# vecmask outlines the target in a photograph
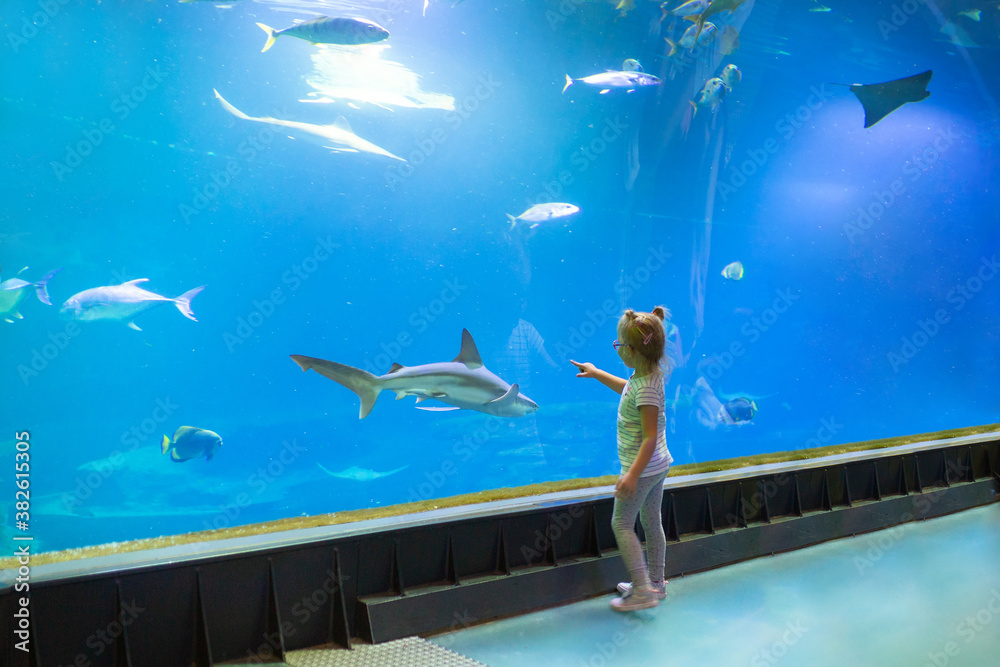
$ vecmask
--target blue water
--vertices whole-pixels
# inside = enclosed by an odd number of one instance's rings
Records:
[[[997,422],[1000,283],[992,266],[998,246],[997,9],[983,8],[980,22],[958,14],[965,4],[920,5],[914,14],[893,16],[893,3],[843,3],[819,13],[805,3],[753,0],[717,21],[739,31],[740,48],[724,57],[717,45],[668,61],[664,36],[677,40],[686,24],[643,0],[621,18],[611,2],[431,2],[424,17],[419,0],[351,5],[331,2],[94,3],[5,2],[0,131],[8,159],[0,201],[0,278],[36,279],[61,266],[49,285],[54,307],[27,296],[17,321],[3,324],[2,474],[12,477],[15,429],[31,431],[31,526],[40,548],[57,549],[360,508],[617,471],[614,437],[616,396],[595,381],[577,379],[570,358],[626,374],[611,344],[622,308],[670,307],[686,361],[671,377],[670,447],[677,464]],[[465,328],[471,331],[486,366],[541,405],[533,416],[500,419],[476,412],[425,412],[384,393],[370,416],[359,421],[357,396],[314,373],[302,374],[288,354],[320,357],[372,370],[453,359]],[[120,323],[61,320],[58,305],[81,290],[137,279],[170,298],[203,284],[192,323],[168,305],[138,316],[139,333]],[[392,33],[388,42],[361,47],[318,47],[284,36],[265,54],[259,22],[279,28],[318,14],[376,19]],[[213,88],[244,113],[326,125],[342,114],[358,135],[409,162],[368,154],[337,153],[225,112]],[[868,130],[860,102],[842,83],[889,81],[933,69],[929,99],[902,107]],[[664,85],[603,95],[579,82],[560,95],[567,73],[577,78],[620,67],[625,58],[638,58]],[[177,464],[160,455],[159,440],[185,424],[217,431],[226,443],[216,457]],[[718,425],[691,394],[700,376],[717,396],[754,396],[759,412],[747,426]],[[730,61],[744,76],[718,107],[693,114],[689,100]],[[581,207],[573,217],[511,231],[505,217],[551,198]],[[742,281],[726,280],[720,271],[736,259],[746,267]],[[538,333],[546,353],[516,343]],[[14,532],[11,492],[4,533]]]

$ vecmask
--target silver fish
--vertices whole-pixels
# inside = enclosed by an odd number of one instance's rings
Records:
[[[213,89],[213,91],[220,102],[227,111],[238,118],[293,130],[296,133],[317,141],[326,148],[335,152],[361,152],[381,155],[389,158],[406,162],[403,158],[396,156],[376,145],[361,138],[353,132],[347,121],[341,115],[333,125],[318,125],[302,122],[285,120],[268,117],[251,117],[236,108],[223,98],[219,92]]]
[[[211,460],[223,443],[221,436],[212,431],[190,426],[182,426],[175,431],[172,440],[164,434],[161,444],[161,453],[165,454],[169,452],[171,460],[175,462],[182,462],[205,456],[206,460]]]
[[[36,296],[43,304],[52,305],[46,288],[48,281],[62,269],[56,269],[43,276],[38,282],[32,283],[16,277],[0,282],[0,315],[3,315],[6,322],[13,322],[12,317],[16,319],[24,319],[18,311],[18,306],[28,294],[28,288],[34,288]],[[24,272],[29,267],[25,267],[18,274]]]
[[[531,229],[537,228],[541,223],[552,219],[564,217],[575,214],[581,210],[573,204],[554,202],[552,203],[538,204],[534,205],[517,217],[506,214],[511,224],[512,230],[518,221],[529,223]]]
[[[618,71],[608,70],[608,71],[578,79],[573,79],[567,73],[565,85],[562,90],[563,94],[573,83],[580,83],[601,88],[601,94],[607,93],[612,88],[623,88],[633,90],[638,87],[662,85],[662,80],[655,76],[639,71]]]
[[[709,4],[709,0],[690,0],[670,11],[671,14],[683,17],[697,15],[703,13],[707,8]]]
[[[723,69],[720,75],[720,77],[730,90],[742,80],[742,74],[738,67],[734,64],[727,64]]]
[[[82,291],[72,296],[62,306],[60,313],[73,319],[82,321],[113,320],[126,322],[129,327],[138,331],[142,330],[131,320],[141,313],[156,306],[172,302],[182,314],[190,320],[197,321],[190,306],[190,301],[206,287],[200,286],[188,291],[174,299],[162,296],[143,289],[137,285],[148,281],[147,277],[126,282],[119,285],[99,287]]]
[[[729,91],[729,89],[721,78],[713,77],[706,82],[699,94],[696,101],[689,102],[694,108],[695,115],[699,107],[706,106],[711,107],[713,112],[721,100]]]
[[[267,35],[267,40],[261,52],[269,50],[279,36],[285,35],[298,38],[316,44],[327,44],[350,45],[368,44],[383,41],[389,37],[389,32],[377,23],[365,19],[320,17],[280,30],[276,30],[262,23],[256,23]]]
[[[378,376],[357,368],[322,359],[292,354],[291,359],[305,371],[310,369],[354,391],[361,400],[359,418],[364,419],[371,411],[379,394],[384,390],[395,391],[397,400],[410,396],[417,396],[417,404],[431,398],[455,407],[417,407],[424,410],[441,411],[469,409],[502,417],[521,417],[536,411],[539,405],[520,392],[517,384],[509,385],[485,368],[469,330],[463,329],[461,352],[452,362],[440,362],[410,367],[394,364],[386,375]]]
[[[680,39],[676,43],[668,38],[664,38],[670,48],[667,57],[675,55],[679,48],[692,49],[696,46],[704,46],[713,40],[717,33],[717,27],[711,21],[704,24],[699,33],[699,25],[693,25],[687,28]]]

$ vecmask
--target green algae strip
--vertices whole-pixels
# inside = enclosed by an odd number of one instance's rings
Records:
[[[617,474],[599,477],[572,479],[491,490],[417,502],[304,517],[296,517],[236,527],[77,548],[33,555],[30,562],[33,566],[168,547],[179,545],[364,521],[474,504],[612,485],[617,481]],[[934,440],[943,440],[995,432],[1000,436],[1000,423],[809,449],[796,450],[673,466],[669,475],[676,476],[717,472],[755,466],[803,460],[869,450],[875,450]],[[0,569],[17,568],[16,558],[0,558]]]

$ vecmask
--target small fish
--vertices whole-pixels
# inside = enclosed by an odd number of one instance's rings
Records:
[[[207,460],[211,460],[219,448],[223,445],[222,438],[216,433],[212,431],[189,426],[181,426],[174,434],[172,439],[164,435],[161,444],[161,455],[170,452],[170,459],[175,462],[182,462],[205,456]]]
[[[701,28],[700,35],[698,31],[700,25],[692,25],[685,31],[680,39],[676,43],[668,38],[664,38],[670,47],[667,57],[672,57],[681,48],[692,49],[696,46],[704,46],[713,40],[717,33],[717,27],[712,22],[707,22]]]
[[[736,51],[740,46],[739,33],[733,26],[726,26],[719,38],[720,50],[723,55],[729,55]]]
[[[580,211],[578,207],[574,205],[566,203],[552,202],[554,203],[537,204],[531,207],[517,217],[506,214],[511,224],[511,229],[513,229],[518,221],[527,223],[531,223],[530,228],[535,229],[543,222],[572,215]]]
[[[755,401],[742,397],[730,400],[723,404],[719,410],[717,416],[718,421],[730,425],[738,425],[750,422],[756,414],[758,410]]]
[[[55,269],[44,276],[37,282],[31,283],[19,278],[11,278],[0,283],[0,315],[3,315],[6,322],[13,322],[12,317],[16,319],[24,319],[18,311],[18,306],[28,294],[28,288],[33,288],[38,300],[47,305],[52,305],[46,287],[50,279],[62,269]],[[24,267],[18,275],[29,268]]]
[[[724,278],[736,281],[741,280],[744,274],[744,267],[740,261],[735,261],[725,266],[721,273]]]
[[[736,65],[732,64],[728,64],[723,69],[719,77],[731,91],[742,79],[742,73]]]
[[[318,467],[330,476],[338,478],[361,482],[366,481],[370,481],[395,474],[410,466],[403,466],[389,471],[381,472],[355,466],[352,466],[342,471],[334,472],[329,470],[321,464],[317,463]]]
[[[578,79],[573,79],[567,73],[565,85],[562,90],[563,94],[574,83],[583,83],[587,85],[601,88],[601,95],[614,88],[623,88],[633,90],[638,87],[662,85],[662,80],[657,77],[638,71],[618,71],[608,70],[608,71]]]
[[[99,287],[82,291],[69,298],[62,306],[61,311],[63,315],[79,321],[114,320],[126,322],[129,327],[138,331],[142,330],[131,320],[141,313],[156,306],[167,303],[173,303],[184,316],[193,321],[197,321],[190,305],[191,300],[206,287],[200,286],[188,291],[174,299],[162,296],[143,289],[137,285],[148,281],[147,277],[126,282],[119,285]]]
[[[975,9],[971,9],[958,12],[958,15],[966,17],[974,21],[979,22],[981,21],[981,10]]]
[[[616,10],[620,12],[620,16],[625,16],[630,11],[634,8],[634,4],[635,0],[619,0],[615,8]]]
[[[690,0],[670,11],[671,14],[683,17],[697,15],[703,13],[707,8],[709,4],[709,0]]]
[[[639,61],[635,59],[629,58],[623,62],[622,70],[628,72],[643,72],[643,68]]]
[[[699,94],[696,101],[690,101],[696,115],[698,107],[707,106],[714,112],[721,100],[729,91],[729,89],[721,78],[713,77],[706,82]]]
[[[276,30],[262,23],[256,23],[267,35],[267,40],[261,52],[269,50],[279,36],[286,35],[317,44],[357,45],[375,43],[383,41],[389,37],[389,32],[378,24],[365,19],[320,17],[280,30]]]
[[[831,8],[823,5],[819,5],[816,7],[811,8],[807,11],[815,13],[823,13],[832,12]]]

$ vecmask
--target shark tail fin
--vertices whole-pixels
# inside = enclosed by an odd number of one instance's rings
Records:
[[[186,317],[194,321],[198,321],[190,307],[191,300],[201,292],[206,286],[203,285],[190,290],[179,296],[174,301],[174,302],[179,311]]]
[[[262,53],[267,51],[272,47],[276,40],[277,35],[274,29],[266,25],[261,23],[257,23],[258,27],[264,30],[267,35],[267,40],[264,46],[261,51]]]
[[[334,381],[355,392],[361,400],[359,419],[365,418],[371,411],[381,390],[378,377],[364,370],[322,359],[298,355],[290,355],[292,360],[301,367],[304,372],[311,369],[323,376]]]
[[[566,93],[564,92],[573,84],[573,80],[567,73],[566,76],[566,82],[562,90],[562,93]]]
[[[44,304],[48,305],[52,305],[46,288],[47,284],[51,278],[62,270],[60,269],[56,269],[43,276],[39,281],[34,284],[37,298]]]

